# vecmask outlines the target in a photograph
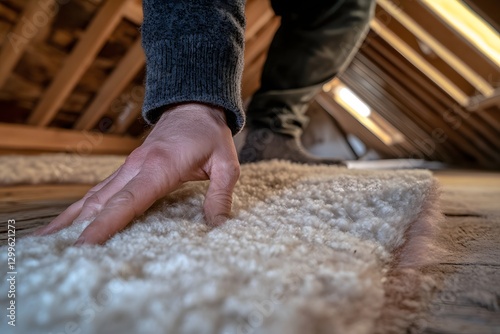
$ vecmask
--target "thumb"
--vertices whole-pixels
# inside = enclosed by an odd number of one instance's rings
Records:
[[[205,197],[204,206],[204,212],[208,225],[213,226],[218,226],[224,223],[230,217],[232,202],[232,197],[235,186],[238,180],[240,171],[238,162],[231,164],[226,164],[212,167],[209,176],[210,180],[210,184]]]

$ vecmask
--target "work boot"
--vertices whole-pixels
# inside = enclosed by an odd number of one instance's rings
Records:
[[[287,160],[293,162],[314,165],[320,164],[335,165],[341,165],[345,166],[345,163],[339,160],[315,157],[309,153],[301,144],[299,136],[293,136],[274,132],[266,128],[249,129],[244,145],[241,150],[239,156],[240,163],[247,163],[256,162],[264,160],[279,159]]]

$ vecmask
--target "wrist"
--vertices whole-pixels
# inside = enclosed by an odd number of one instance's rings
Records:
[[[194,102],[185,102],[171,105],[165,108],[163,113],[158,122],[159,123],[174,121],[178,121],[182,119],[192,122],[201,123],[213,120],[221,126],[228,127],[226,118],[226,114],[223,108],[209,104]]]

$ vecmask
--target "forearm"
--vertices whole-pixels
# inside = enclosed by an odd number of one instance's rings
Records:
[[[194,0],[182,1],[144,0],[144,22],[142,28],[143,46],[147,57],[146,74],[146,94],[143,109],[143,116],[149,123],[156,123],[166,106],[193,101],[217,106],[225,109],[227,124],[234,135],[242,128],[244,121],[241,98],[241,77],[243,69],[244,31],[245,20],[244,15],[244,0]]]

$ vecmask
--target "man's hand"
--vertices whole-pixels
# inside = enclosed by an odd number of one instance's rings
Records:
[[[231,211],[232,193],[239,176],[239,163],[230,130],[226,124],[224,113],[222,109],[201,104],[190,103],[174,107],[165,112],[142,145],[131,153],[121,167],[106,179],[94,187],[80,200],[69,207],[48,225],[37,231],[34,235],[44,235],[53,233],[72,224],[73,220],[77,222],[96,217],[93,221],[83,232],[75,244],[101,244],[129,224],[133,219],[146,211],[155,201],[176,189],[184,183],[190,181],[211,179],[204,203],[205,217],[209,225],[217,226],[225,222]]]

